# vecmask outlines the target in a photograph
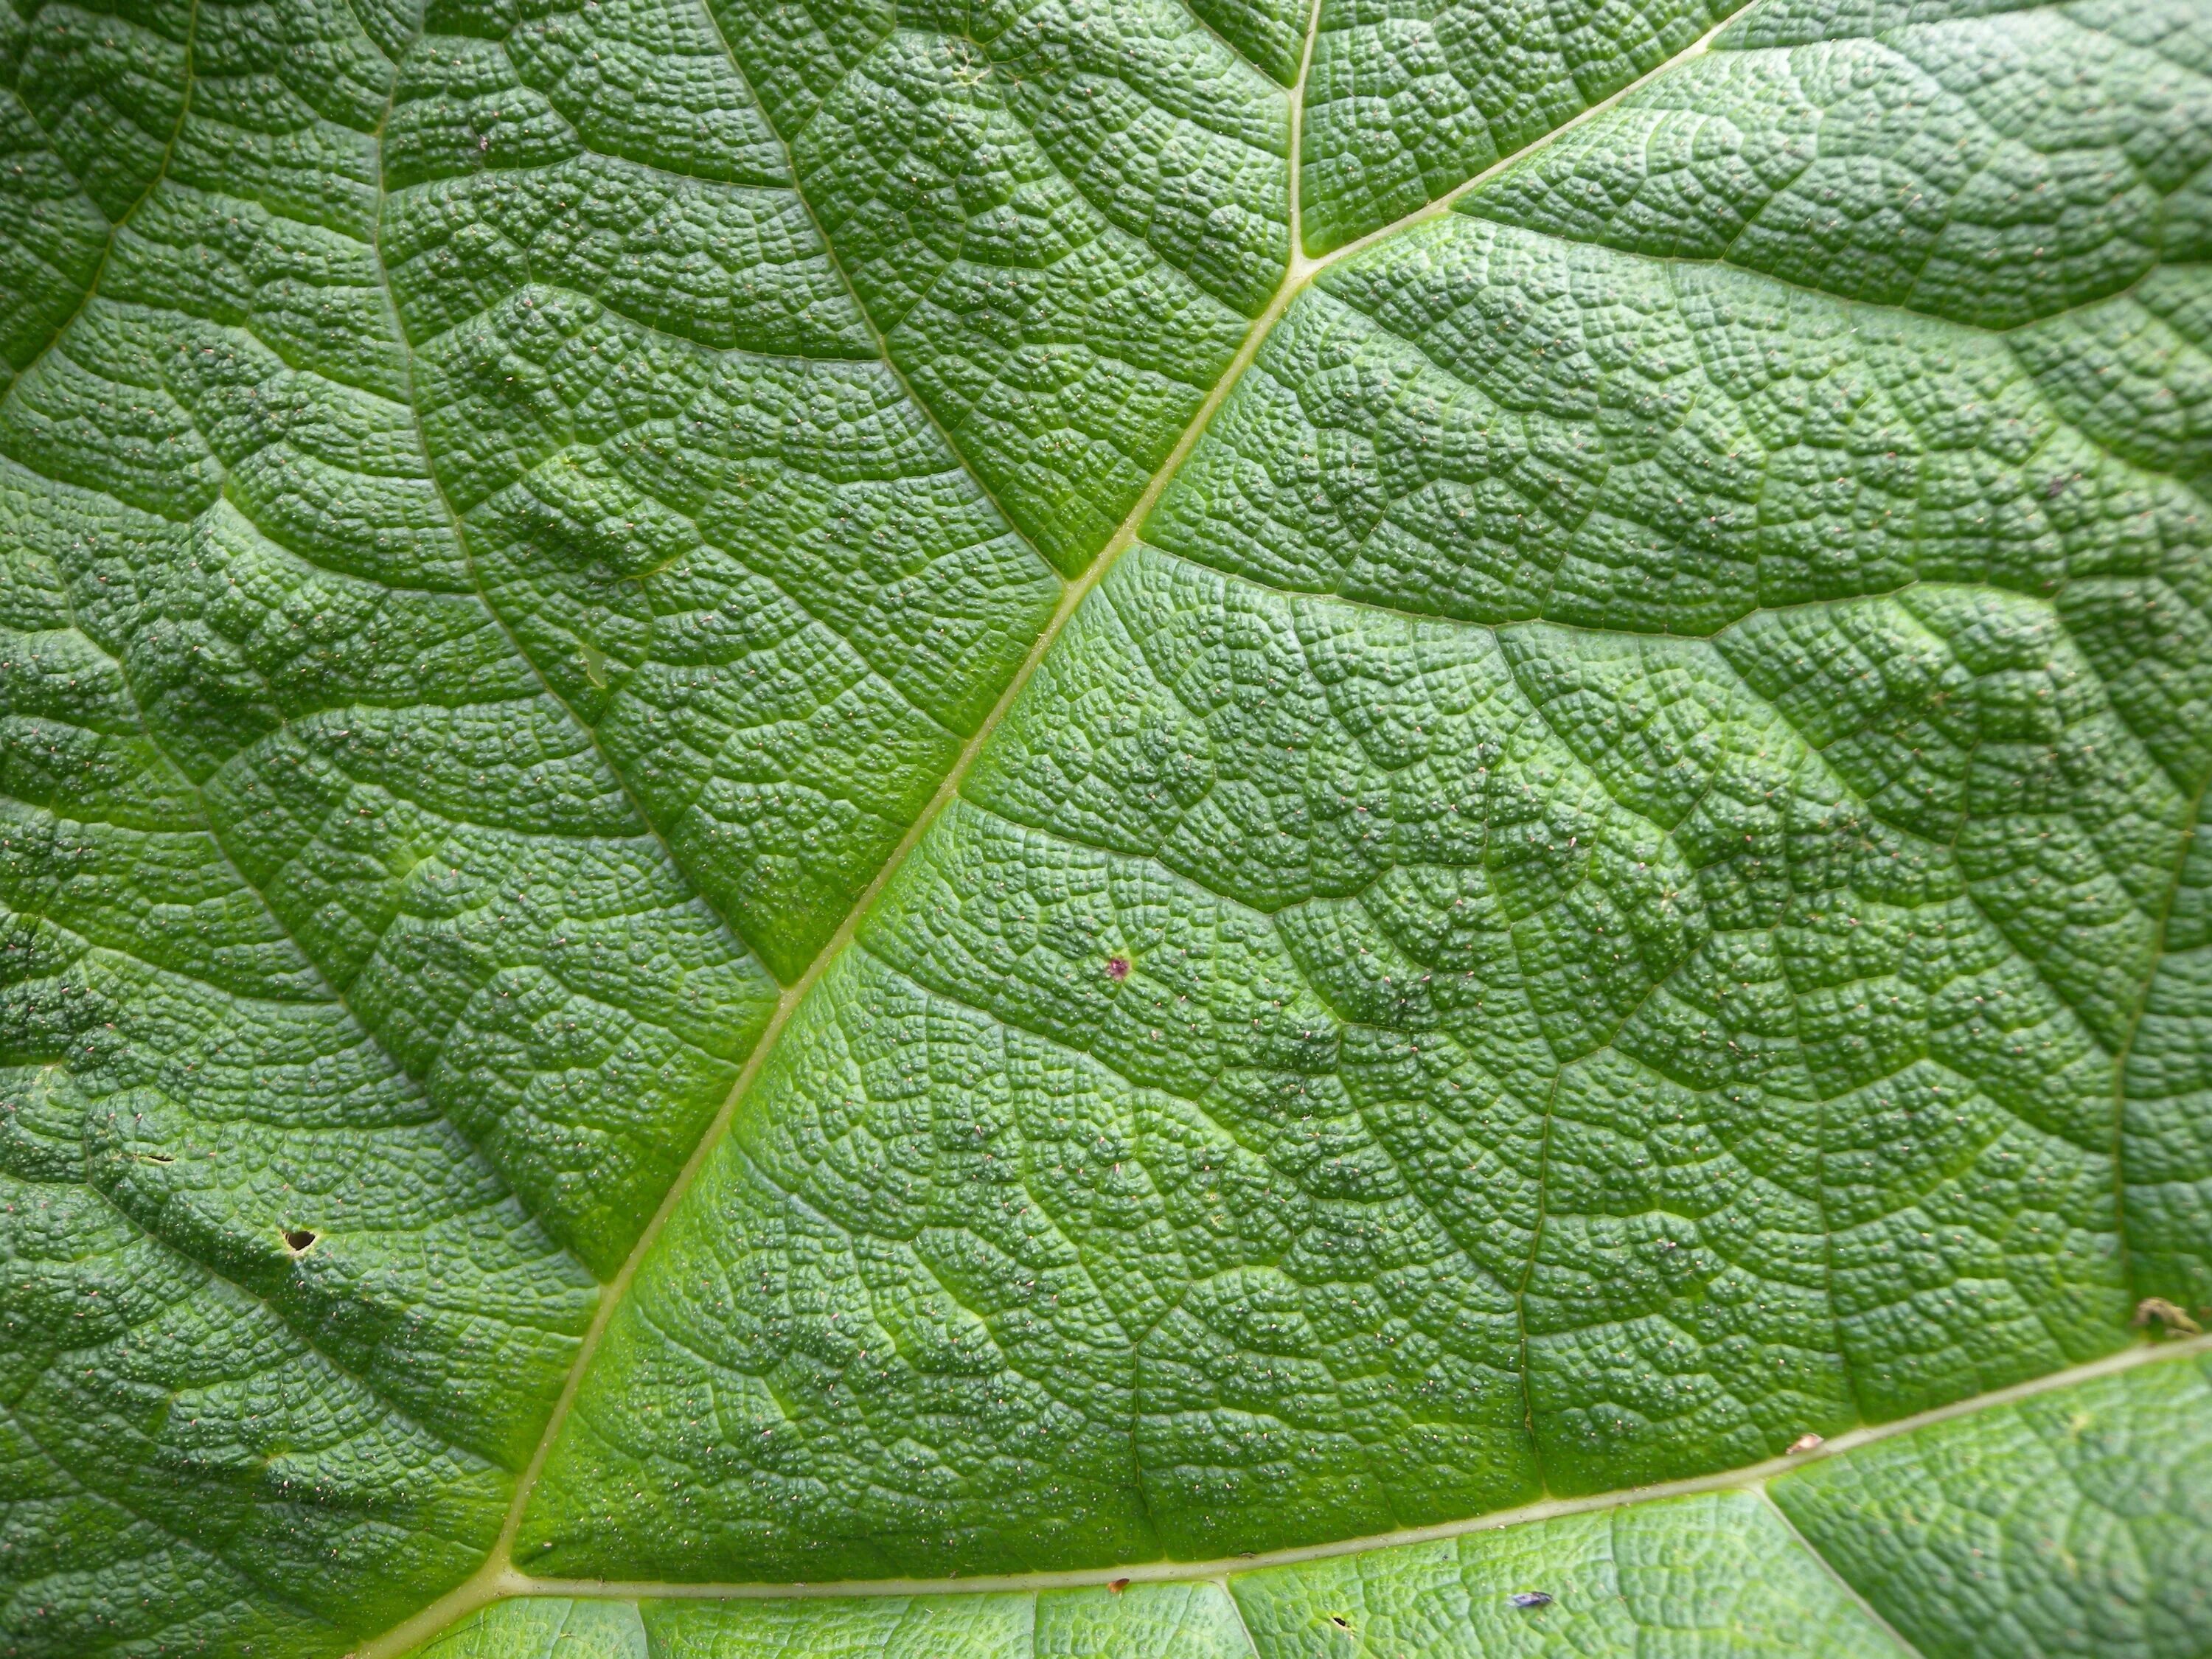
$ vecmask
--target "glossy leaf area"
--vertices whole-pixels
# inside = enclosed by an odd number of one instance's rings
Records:
[[[1036,1641],[1039,1651],[1296,1650],[1371,1567],[1376,1652],[1560,1640],[1626,1650],[1668,1623],[1933,1651],[2203,1651],[2203,1609],[2160,1588],[2202,1565],[2203,1474],[2144,1448],[2188,1433],[2195,1361],[2083,1382],[2086,1420],[2166,1425],[2066,1438],[2039,1403],[1995,1407],[1750,1486],[1198,1583],[717,1610],[649,1586],[1034,1576],[1312,1548],[1727,1470],[2100,1361],[2212,1305],[2212,586],[2203,483],[2212,464],[2212,19],[2196,1],[1761,0],[1724,27],[1713,4],[1062,0],[995,9],[737,0],[12,0],[0,36],[0,1656],[396,1653],[454,1617],[470,1653],[774,1650]],[[1923,1565],[2009,1495],[2064,1479],[2096,1515],[2184,1516],[2108,1573],[2116,1634],[2075,1639],[2074,1589]],[[1515,1555],[1589,1593],[1498,1612]],[[529,1592],[598,1578],[640,1584],[635,1610]],[[2120,1559],[2020,1521],[2027,1559]],[[1899,1449],[1972,1432],[1973,1475]]]

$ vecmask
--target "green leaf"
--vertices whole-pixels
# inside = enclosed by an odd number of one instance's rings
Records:
[[[422,1659],[751,1659],[804,1654],[811,1659],[1027,1659],[1043,1655],[1081,1655],[1086,1659],[1135,1659],[1168,1654],[1194,1659],[1250,1659],[1251,1649],[1229,1596],[1215,1583],[1147,1584],[1117,1591],[1101,1587],[1025,1594],[902,1595],[744,1603],[522,1599],[500,1603],[422,1650]]]
[[[2196,0],[1806,0],[1378,8],[1304,0],[1059,0],[982,12],[847,0],[0,0],[0,1659],[268,1654],[565,1654],[1607,1651],[1650,1640],[1922,1653],[2204,1650],[2202,1362],[2103,1370],[2212,1308],[2212,849],[2197,834],[2212,766],[2212,33]],[[866,1592],[735,1601],[682,1590],[849,1581]],[[1768,1462],[1813,1434],[1853,1448],[1776,1478]]]
[[[2212,1373],[2203,1357],[2149,1364],[1820,1453],[1800,1472],[1767,1465],[1713,1490],[1516,1516],[1444,1537],[1181,1578],[1011,1592],[714,1601],[521,1599],[497,1603],[422,1650],[421,1659],[750,1659],[750,1656],[903,1654],[1131,1659],[1162,1654],[1291,1659],[1295,1656],[1625,1654],[1683,1649],[1719,1656],[1816,1654],[1852,1659],[1973,1659],[2026,1652],[2201,1656],[2212,1609],[2203,1563],[2212,1541],[2212,1496],[2192,1470],[2212,1434]]]
[[[1307,251],[1322,254],[1414,213],[1677,56],[1735,9],[1730,0],[1638,0],[1626,5],[1542,0],[1322,0],[1306,97],[1302,162],[1306,195],[1301,229]]]

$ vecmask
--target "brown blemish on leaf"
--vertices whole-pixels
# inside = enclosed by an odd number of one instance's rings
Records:
[[[2185,1311],[2165,1297],[2151,1297],[2138,1302],[2131,1322],[2138,1328],[2148,1328],[2155,1323],[2169,1334],[2202,1334],[2202,1326]]]

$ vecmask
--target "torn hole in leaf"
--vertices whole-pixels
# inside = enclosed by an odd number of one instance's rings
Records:
[[[1332,1624],[1343,1630],[1350,1631],[1352,1627],[1347,1619],[1340,1614],[1331,1614],[1328,1619]]]
[[[303,1254],[317,1242],[318,1235],[310,1230],[287,1227],[278,1230],[287,1246],[295,1255]]]
[[[137,1155],[140,1161],[152,1164],[166,1165],[173,1164],[174,1160],[171,1155],[157,1153],[143,1153]]]

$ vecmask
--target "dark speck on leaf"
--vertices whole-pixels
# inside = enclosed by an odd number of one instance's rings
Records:
[[[1527,1609],[1541,1607],[1553,1604],[1554,1598],[1550,1593],[1536,1590],[1515,1593],[1509,1598],[1512,1605],[1516,1607]]]
[[[1106,971],[1109,978],[1118,983],[1126,980],[1131,970],[1131,962],[1127,957],[1117,954],[1107,959]]]

